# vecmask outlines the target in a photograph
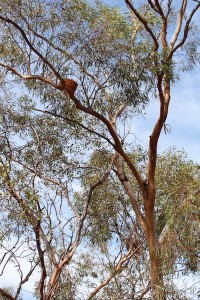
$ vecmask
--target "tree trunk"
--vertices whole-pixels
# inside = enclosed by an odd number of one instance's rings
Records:
[[[154,209],[152,205],[146,200],[145,206],[147,231],[146,232],[148,244],[149,253],[150,257],[150,274],[152,290],[153,298],[155,300],[166,300],[165,293],[163,279],[162,268],[162,264],[160,256],[160,253],[157,240],[155,228],[154,213]]]

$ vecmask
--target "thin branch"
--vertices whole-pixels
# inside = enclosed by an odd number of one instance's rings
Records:
[[[15,295],[15,298],[17,298],[20,293],[21,289],[23,284],[27,282],[35,269],[38,265],[40,261],[40,259],[38,259],[34,265],[27,274],[24,279],[20,282],[19,286]]]
[[[61,271],[66,264],[68,264],[75,252],[80,242],[82,227],[83,229],[83,224],[86,217],[89,205],[94,191],[99,185],[103,184],[108,177],[111,171],[116,155],[113,158],[109,168],[107,172],[103,175],[101,179],[92,186],[88,194],[87,200],[83,209],[82,215],[80,219],[77,232],[75,241],[74,242],[66,253],[63,259],[60,263],[54,270],[52,275],[50,279],[49,286],[47,293],[46,300],[51,299],[52,295],[53,294],[58,280],[60,275]]]
[[[10,19],[2,16],[0,14],[0,19],[7,23],[9,23],[13,25],[21,33],[23,38],[26,42],[30,48],[31,49],[32,49],[39,58],[52,70],[56,77],[62,80],[61,76],[60,75],[49,61],[34,47],[27,37],[26,33],[25,32],[17,23]]]
[[[59,85],[56,84],[51,81],[51,80],[40,75],[24,75],[19,72],[14,68],[2,62],[0,62],[0,65],[4,67],[8,70],[10,71],[19,77],[25,80],[32,80],[30,79],[38,80],[42,81],[51,85],[56,88],[59,88]]]
[[[73,101],[77,109],[78,109],[86,113],[87,114],[91,115],[103,122],[106,126],[115,143],[114,145],[114,149],[122,156],[132,172],[136,179],[142,191],[145,192],[145,189],[144,182],[138,171],[132,161],[129,157],[124,151],[120,140],[112,123],[107,118],[95,111],[87,107],[83,106],[79,100],[74,96],[70,98],[73,100]],[[64,92],[67,98],[68,95],[67,91],[64,90]]]
[[[185,12],[187,5],[187,0],[183,0],[182,3],[182,4],[179,14],[177,22],[177,25],[171,40],[169,46],[170,50],[172,51],[179,35],[180,31],[182,27],[182,23]]]
[[[77,125],[81,127],[87,131],[91,133],[96,135],[105,140],[113,147],[114,147],[114,145],[110,140],[110,139],[99,133],[93,130],[79,122],[75,120],[71,119],[67,117],[64,117],[55,113],[45,110],[41,110],[41,109],[34,108],[33,110],[44,113],[57,117],[63,119],[63,120]]]
[[[149,283],[148,285],[141,294],[137,300],[142,300],[144,296],[151,288],[151,284]]]
[[[88,300],[92,300],[97,293],[103,288],[108,285],[111,280],[121,271],[122,271],[122,268],[125,262],[131,258],[142,246],[143,244],[146,240],[146,237],[137,248],[132,252],[133,246],[132,244],[129,249],[129,250],[120,260],[114,267],[112,272],[110,274],[105,281],[103,281],[100,285],[96,287],[92,293],[90,295],[88,299]]]
[[[159,44],[156,37],[153,32],[149,26],[147,21],[143,18],[135,8],[132,3],[128,0],[125,0],[125,2],[130,9],[135,15],[138,19],[144,26],[146,30],[151,36],[154,42],[154,51],[157,51],[159,47]]]
[[[8,171],[5,177],[5,178],[7,185],[7,189],[12,197],[17,201],[24,213],[26,217],[28,222],[30,223],[33,228],[34,229],[38,224],[38,219],[34,214],[34,213],[31,209],[28,204],[15,189],[9,176]],[[44,234],[43,230],[40,225],[39,228],[39,232],[42,239],[45,245],[51,260],[54,265],[57,265],[57,263],[53,249],[47,239],[45,234]]]
[[[111,161],[108,171],[105,172],[105,173],[100,180],[91,187],[88,195],[88,201],[87,201],[81,217],[81,219],[82,225],[84,221],[86,216],[87,212],[92,196],[92,195],[94,191],[98,186],[103,184],[110,174],[111,171],[113,167],[113,165],[115,161],[118,154],[115,154],[112,160]]]
[[[171,58],[173,54],[174,53],[175,53],[177,49],[181,47],[185,42],[186,41],[189,30],[189,28],[192,18],[195,13],[200,7],[200,3],[197,4],[197,5],[192,11],[188,18],[187,18],[184,30],[184,34],[182,39],[174,48],[174,50],[172,47],[171,52],[169,58]]]
[[[172,0],[168,0],[167,6],[168,8],[166,15],[166,18],[167,20],[171,11],[171,8]]]
[[[134,195],[128,179],[125,173],[123,162],[119,157],[116,160],[116,164],[117,170],[115,170],[116,173],[120,181],[124,187],[126,192],[128,195],[131,201],[132,206],[135,213],[138,221],[145,233],[146,231],[146,226],[144,218],[141,212],[136,199]]]
[[[58,181],[49,177],[41,175],[38,171],[37,173],[37,177],[41,178],[42,180],[50,182],[59,186],[63,191],[66,197],[67,202],[69,206],[72,210],[76,216],[77,220],[81,219],[80,218],[80,216],[78,212],[74,206],[72,204],[68,197],[68,192],[66,187],[64,186]],[[19,164],[24,167],[31,172],[35,174],[35,170],[31,168],[25,164],[21,162],[17,159],[12,156],[11,158],[12,160],[13,161]]]

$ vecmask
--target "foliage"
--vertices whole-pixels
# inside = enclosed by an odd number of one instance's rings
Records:
[[[130,12],[124,14],[116,7],[109,7],[99,1],[88,2],[83,0],[65,1],[4,1],[0,3],[1,32],[0,37],[1,74],[0,129],[0,183],[1,223],[0,240],[3,253],[1,263],[3,272],[9,263],[13,263],[19,274],[17,290],[9,292],[7,299],[19,299],[23,284],[36,276],[34,297],[41,299],[76,299],[156,299],[189,299],[188,295],[173,284],[177,274],[197,274],[199,253],[199,167],[188,160],[185,154],[174,149],[158,154],[157,147],[160,134],[165,127],[171,93],[170,88],[175,82],[179,72],[178,62],[184,52],[178,51],[184,46],[190,54],[186,63],[194,66],[197,62],[198,39],[189,36],[189,28],[195,28],[191,21],[200,4],[195,5],[193,11],[189,6],[188,17],[184,6],[179,14],[170,0],[166,6],[150,1],[136,9],[130,1],[126,1]],[[130,139],[132,119],[138,114],[143,114],[153,95],[160,101],[160,114],[150,137],[148,149]],[[74,96],[70,96],[67,85],[63,86],[64,78],[74,79],[79,84]],[[29,269],[24,268],[24,258]],[[168,32],[175,32],[170,38]],[[179,52],[177,59],[174,54]]]

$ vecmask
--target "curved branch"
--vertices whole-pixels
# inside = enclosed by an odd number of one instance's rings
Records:
[[[198,3],[196,7],[193,9],[186,22],[184,30],[184,34],[182,39],[179,44],[175,46],[175,47],[171,52],[169,57],[170,59],[177,50],[179,48],[184,44],[187,38],[188,32],[189,32],[189,28],[192,18],[195,13],[200,7],[200,3]]]
[[[129,0],[125,0],[125,2],[130,9],[135,15],[138,19],[144,26],[146,30],[151,36],[154,42],[154,51],[157,51],[159,47],[159,44],[157,39],[153,32],[149,26],[147,21],[142,17],[132,4]]]
[[[122,271],[123,264],[128,260],[141,248],[143,244],[146,240],[145,238],[138,247],[132,252],[133,248],[133,245],[130,246],[129,251],[125,254],[123,258],[121,258],[119,262],[116,265],[111,273],[107,278],[107,279],[100,284],[100,285],[95,288],[93,292],[92,292],[87,300],[92,300],[97,293],[104,287],[109,284],[109,283],[112,279],[113,278],[121,271]]]
[[[83,106],[79,100],[74,96],[70,97],[73,101],[77,109],[78,109],[92,116],[93,116],[103,122],[106,126],[115,143],[114,145],[114,149],[122,156],[132,172],[138,183],[138,184],[145,195],[145,185],[144,181],[140,175],[132,161],[129,157],[124,151],[122,147],[122,145],[118,136],[114,128],[112,123],[106,118],[102,115],[95,111],[87,107]],[[66,90],[63,90],[67,98],[68,96],[68,94]]]
[[[63,119],[63,120],[68,122],[73,123],[81,127],[91,133],[96,135],[105,140],[112,146],[114,147],[114,145],[110,140],[110,139],[99,133],[89,128],[77,121],[66,117],[64,117],[60,115],[58,115],[55,113],[48,111],[35,108],[33,110],[44,113],[57,117]]]
[[[7,23],[9,23],[11,24],[21,33],[23,38],[26,42],[30,48],[30,49],[34,51],[37,56],[51,69],[58,79],[59,77],[60,81],[62,79],[60,75],[49,61],[34,47],[27,37],[25,32],[17,23],[10,19],[2,16],[0,14],[0,19]]]
[[[0,66],[6,67],[5,68],[13,73],[19,77],[25,80],[29,80],[33,79],[42,81],[49,84],[58,89],[59,89],[59,85],[56,84],[51,81],[51,80],[40,75],[24,75],[19,72],[14,68],[2,62],[0,62]]]
[[[187,4],[187,0],[183,0],[182,3],[182,4],[179,14],[176,28],[171,40],[170,43],[169,48],[170,46],[170,50],[173,50],[174,45],[176,42],[182,26],[182,23],[186,8]]]
[[[113,158],[109,168],[107,172],[105,172],[101,179],[98,181],[90,188],[88,196],[80,219],[79,222],[76,238],[70,249],[68,250],[63,259],[56,268],[55,267],[53,273],[51,276],[47,293],[46,298],[47,300],[51,298],[55,288],[61,272],[64,266],[68,264],[75,252],[80,242],[81,237],[81,233],[83,226],[84,221],[86,217],[89,205],[94,191],[99,185],[103,184],[108,177],[111,171],[116,155]]]

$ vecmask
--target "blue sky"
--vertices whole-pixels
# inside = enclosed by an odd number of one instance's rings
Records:
[[[196,67],[193,71],[187,72],[180,74],[180,80],[176,82],[175,86],[172,89],[172,95],[168,118],[166,122],[171,130],[171,132],[167,134],[162,133],[159,143],[159,150],[162,151],[172,146],[176,146],[180,150],[184,149],[188,154],[188,158],[193,160],[198,163],[200,163],[200,95],[200,68]],[[132,125],[134,133],[137,133],[137,137],[145,143],[147,143],[148,139],[159,113],[159,104],[157,100],[152,100],[146,112],[145,118],[139,117],[134,120]],[[125,11],[127,10],[127,6],[124,4],[124,0],[104,0],[104,2],[110,5],[116,5],[120,7]],[[194,17],[198,24],[200,12]],[[177,1],[178,4],[180,1]]]
[[[162,132],[159,142],[159,150],[162,151],[172,146],[176,146],[180,150],[184,149],[188,154],[188,158],[193,160],[198,163],[200,163],[200,115],[200,105],[199,101],[200,89],[199,81],[200,73],[197,69],[191,72],[182,74],[181,78],[172,89],[172,94],[168,118],[166,122],[171,131],[167,133]],[[147,143],[150,134],[159,112],[159,104],[157,100],[152,100],[147,110],[147,112],[144,118],[140,117],[133,121],[134,132],[139,132],[140,139]]]
[[[172,89],[172,96],[167,123],[171,127],[171,132],[166,134],[162,133],[159,143],[159,150],[162,151],[169,148],[171,146],[175,146],[179,149],[183,149],[188,153],[188,157],[192,159],[200,164],[200,70],[198,66],[193,71],[181,74],[180,79]],[[159,113],[159,102],[153,99],[147,109],[145,117],[138,117],[133,120],[132,125],[133,131],[137,133],[137,137],[145,143],[147,143],[148,139]],[[8,271],[7,282],[0,278],[0,284],[5,284],[9,281],[15,282],[17,274],[12,272],[13,268]],[[107,1],[105,0],[106,3],[112,5],[117,5],[126,10],[126,7],[123,0],[117,0]],[[25,285],[24,289],[31,290],[31,284],[30,282]],[[33,299],[29,293],[25,293],[25,299]]]

